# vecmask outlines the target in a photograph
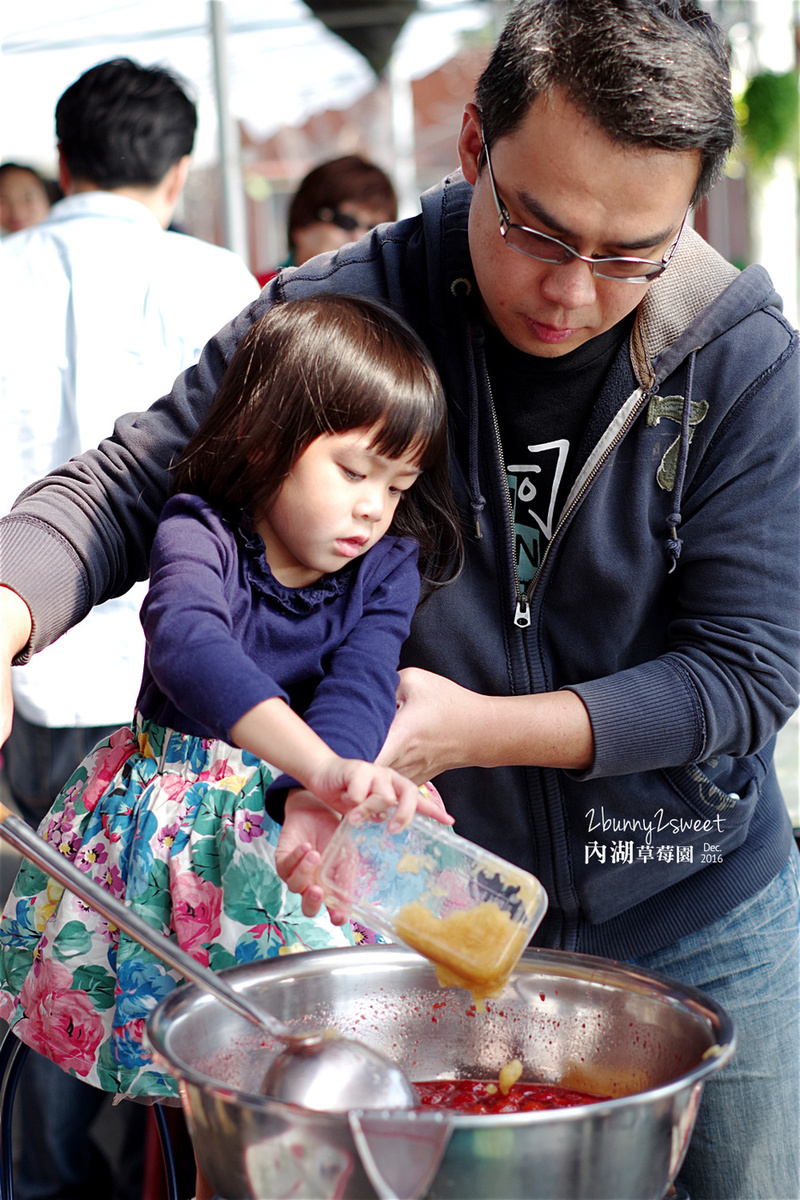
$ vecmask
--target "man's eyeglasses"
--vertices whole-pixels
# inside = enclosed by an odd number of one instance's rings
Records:
[[[580,254],[570,246],[556,238],[521,225],[511,223],[507,209],[499,197],[492,169],[488,145],[484,138],[483,145],[493,197],[500,225],[500,233],[508,247],[523,255],[547,263],[564,265],[576,258],[588,264],[594,275],[615,281],[640,284],[652,281],[663,273],[675,252],[688,215],[688,209],[675,239],[660,262],[633,257],[611,256],[588,257]]]
[[[323,206],[317,213],[317,220],[332,224],[346,232],[351,233],[358,229],[369,231],[374,227],[363,223],[356,217],[348,213]]]

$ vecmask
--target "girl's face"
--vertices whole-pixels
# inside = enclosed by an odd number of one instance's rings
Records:
[[[323,575],[337,571],[349,561],[366,553],[388,530],[402,493],[410,488],[421,472],[416,464],[420,448],[413,445],[401,458],[386,458],[370,448],[378,430],[374,427],[318,436],[299,457],[266,515],[257,520],[255,526],[265,544],[267,561],[274,576],[287,587],[302,587],[314,582]]]

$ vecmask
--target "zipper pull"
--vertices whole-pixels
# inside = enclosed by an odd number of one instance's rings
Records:
[[[517,601],[514,623],[518,628],[528,628],[531,624],[530,606],[526,594],[522,591]]]

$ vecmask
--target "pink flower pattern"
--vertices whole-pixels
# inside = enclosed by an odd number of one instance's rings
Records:
[[[88,770],[87,785],[83,794],[83,804],[88,812],[92,812],[106,789],[125,763],[138,749],[137,741],[129,727],[123,727],[112,735],[107,744],[103,743],[88,756],[86,763]]]
[[[179,944],[198,961],[205,965],[209,963],[208,949],[202,944],[212,942],[220,932],[221,925],[222,897],[221,888],[189,871],[181,873],[175,877],[171,888],[173,905],[172,920]]]
[[[32,1047],[42,1053],[56,1056],[64,1069],[72,1069],[82,1077],[88,1074],[103,1036],[103,1024],[87,993],[72,987],[72,976],[66,968],[51,960],[44,960],[37,969],[29,974],[20,992],[20,1002],[27,1014],[17,1027],[17,1032]]]
[[[274,855],[277,828],[259,804],[260,792],[252,787],[255,774],[268,786],[272,777],[265,764],[224,743],[180,735],[139,719],[136,728],[118,731],[82,763],[54,805],[44,826],[49,840],[115,896],[134,904],[137,911],[157,928],[174,930],[180,945],[204,965],[254,961],[296,949],[344,945],[353,939],[330,924],[326,914],[306,919],[299,900],[277,882]],[[176,1085],[145,1056],[134,1052],[143,1019],[136,1008],[149,1012],[163,995],[163,974],[148,972],[138,947],[51,879],[43,887],[41,872],[19,873],[0,922],[0,1014],[22,1040],[96,1087],[144,1097],[177,1095]],[[253,880],[256,925],[240,892]],[[259,895],[272,897],[268,920],[256,916]],[[32,911],[25,938],[13,933],[28,905]],[[126,988],[119,984],[126,969]]]

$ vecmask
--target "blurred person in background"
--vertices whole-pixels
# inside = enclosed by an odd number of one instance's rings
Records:
[[[35,225],[46,218],[53,202],[59,197],[59,191],[34,168],[30,166],[9,161],[0,165],[0,230],[4,234],[14,233]]]
[[[301,265],[316,254],[337,250],[349,242],[357,241],[377,224],[397,220],[397,198],[389,176],[378,166],[356,155],[349,155],[321,163],[305,176],[291,202],[288,217],[288,240],[292,265]]]
[[[0,248],[0,379],[0,501],[5,512],[18,492],[65,460],[91,447],[116,418],[169,388],[175,376],[195,362],[204,343],[231,315],[256,298],[259,285],[241,261],[229,251],[167,229],[186,179],[197,125],[196,107],[177,78],[165,70],[119,59],[94,66],[64,93],[55,109],[61,183],[65,197],[39,225],[4,239]],[[14,672],[14,728],[4,748],[3,773],[13,799],[28,823],[36,826],[84,754],[128,718],[139,689],[145,646],[138,613],[145,587],[139,586],[103,605],[38,659],[33,672]],[[124,1179],[113,1181],[107,1161],[87,1134],[105,1096],[32,1052],[22,1074],[19,1097],[24,1133],[16,1177],[16,1200],[104,1200],[141,1195],[134,1150],[125,1154]],[[126,1104],[125,1120],[142,1143],[142,1112]]]
[[[299,266],[318,254],[339,249],[348,243],[356,241],[379,223],[397,220],[397,197],[390,178],[381,168],[357,155],[348,155],[321,163],[304,177],[291,201],[288,214],[288,236],[289,256],[281,266]],[[277,273],[272,271],[258,277],[262,286]]]

